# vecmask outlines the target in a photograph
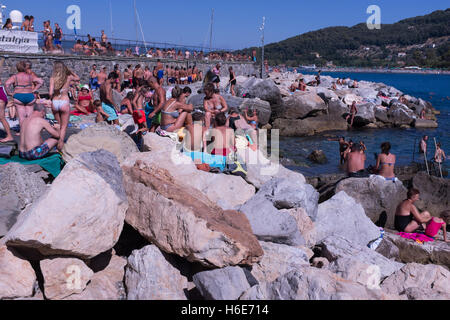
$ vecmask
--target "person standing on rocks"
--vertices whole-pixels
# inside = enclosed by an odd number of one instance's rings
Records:
[[[139,86],[140,80],[143,80],[144,78],[144,70],[142,70],[140,63],[138,66],[137,64],[132,74],[133,79],[132,77],[133,87],[135,88]]]
[[[91,90],[93,90],[95,91],[100,88],[100,86],[98,82],[98,75],[97,68],[96,64],[94,64],[90,72],[90,83],[89,83]]]
[[[22,130],[20,138],[19,153],[20,158],[27,160],[37,160],[46,156],[58,143],[61,139],[60,130],[60,126],[57,124],[52,126],[49,122],[44,119],[46,113],[46,109],[44,105],[36,104],[33,109],[33,112],[30,117],[26,118],[23,122],[22,126]],[[41,134],[44,129],[52,136],[44,142],[41,135]]]
[[[442,165],[443,161],[445,161],[446,157],[445,151],[441,149],[441,143],[437,143],[436,148],[434,159],[437,164]]]
[[[166,92],[163,87],[159,85],[159,80],[153,77],[148,81],[149,87],[155,91],[152,97],[151,101],[148,105],[148,109],[146,108],[147,121],[148,127],[151,132],[155,132],[157,128],[161,122],[161,112],[166,102]]]
[[[5,114],[5,110],[8,103],[8,100],[6,92],[3,86],[1,86],[1,79],[0,82],[0,122],[2,125],[6,133],[6,137],[4,139],[0,140],[0,143],[4,143],[12,141],[14,141],[9,124],[6,119]]]
[[[350,113],[346,118],[346,122],[351,116],[351,119],[350,126],[353,127],[353,124],[356,113],[357,115],[358,110],[356,106],[356,101],[353,101],[353,102],[350,108]]]
[[[105,66],[103,66],[101,71],[102,72],[98,73],[98,82],[99,86],[103,86],[102,85],[107,79],[108,78],[107,69]]]
[[[236,78],[235,72],[233,71],[233,67],[231,66],[229,67],[230,81],[229,79],[230,87],[230,91],[232,96],[236,96],[234,89],[237,83]]]
[[[104,82],[100,88],[100,99],[102,103],[102,110],[110,116],[107,119],[108,122],[112,122],[113,124],[118,125],[119,124],[118,117],[115,105],[114,106],[113,94],[112,89],[113,91],[113,86],[118,77],[115,72],[111,72],[108,77],[108,79]]]
[[[52,100],[52,111],[56,120],[60,126],[61,129],[60,134],[60,139],[57,146],[59,151],[63,151],[62,150],[70,116],[70,100],[68,95],[71,83],[75,81],[79,81],[80,79],[75,73],[65,66],[65,64],[61,62],[55,62],[54,64],[52,77],[50,79],[49,93]]]
[[[33,109],[36,99],[34,93],[45,83],[42,79],[34,75],[27,72],[26,63],[25,61],[20,61],[16,66],[18,73],[9,78],[5,83],[5,88],[6,92],[9,96],[13,95],[14,102],[19,118],[19,123],[21,127],[23,121],[33,113]],[[10,90],[11,86],[15,87],[14,88],[14,94],[12,94]]]
[[[419,147],[420,154],[424,156],[424,159],[428,158],[427,157],[427,146],[428,136],[426,135],[424,135],[420,142]]]
[[[407,195],[407,199],[401,202],[398,206],[396,210],[395,221],[395,229],[400,232],[412,233],[421,227],[426,228],[426,224],[431,220],[431,214],[427,211],[420,213],[414,204],[420,198],[420,194],[419,190],[413,188],[408,191]]]

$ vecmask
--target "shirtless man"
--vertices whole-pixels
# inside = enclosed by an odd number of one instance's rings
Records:
[[[90,72],[90,86],[91,90],[97,90],[100,86],[98,82],[98,75],[97,68],[96,64],[94,64]]]
[[[226,126],[227,120],[226,114],[222,112],[216,115],[215,120],[216,118],[216,126],[213,130],[212,128],[210,137],[213,142],[213,149],[211,154],[216,155],[228,156],[235,151],[235,137],[234,130]],[[206,152],[206,145],[204,145],[204,152]]]
[[[125,69],[123,73],[123,88],[128,87],[132,82],[132,73],[131,69],[132,67],[133,66],[129,65]]]
[[[155,91],[149,104],[150,105],[150,112],[148,116],[149,121],[151,124],[150,131],[155,132],[157,127],[160,125],[161,110],[162,110],[166,102],[166,91],[159,84],[159,80],[153,77],[148,81],[149,86]]]
[[[212,118],[214,118],[217,114],[222,113],[226,113],[228,110],[228,106],[224,98],[220,95],[215,93],[215,86],[211,83],[207,83],[204,88],[205,97],[204,102],[204,109],[206,113],[205,118],[205,124],[208,129],[210,128]]]
[[[196,152],[202,152],[202,147],[206,145],[206,137],[205,135],[207,130],[204,124],[204,114],[200,112],[193,112],[192,115],[193,123],[186,126],[186,133],[184,141],[184,147],[187,151]]]
[[[106,46],[107,41],[107,37],[103,29],[101,32],[101,40],[102,44],[105,44]]]
[[[27,160],[37,160],[45,157],[58,143],[60,136],[60,130],[59,125],[52,126],[49,122],[44,119],[46,112],[45,106],[36,103],[32,115],[24,120],[21,127],[21,131],[19,153],[20,158]],[[41,133],[45,129],[52,137],[43,142]]]
[[[116,72],[111,72],[109,75],[107,80],[101,85],[100,90],[100,99],[102,103],[102,110],[110,116],[107,119],[108,122],[112,122],[116,125],[120,124],[119,123],[117,112],[117,107],[114,105],[112,89],[113,91],[113,86],[118,77]]]
[[[355,143],[351,148],[351,152],[347,154],[346,158],[347,164],[347,172],[350,178],[351,177],[360,177],[364,172],[365,168],[365,164],[366,158],[365,154],[361,153],[361,147],[360,145]]]
[[[420,153],[426,156],[427,152],[427,146],[428,136],[426,135],[424,135],[419,145]]]
[[[142,87],[138,87],[135,95],[132,102],[133,107],[134,111],[132,113],[135,124],[139,126],[139,132],[143,132],[148,131],[145,109],[147,104],[150,100],[152,96],[152,94],[149,87],[146,86]]]
[[[439,164],[440,165],[442,165],[442,162],[445,161],[446,157],[445,151],[441,149],[441,143],[437,143],[436,147],[437,146],[434,158],[435,162]]]
[[[158,58],[156,67],[157,73],[157,78],[160,86],[162,86],[164,83],[164,67],[161,61]]]
[[[107,68],[105,67],[104,66],[99,74],[98,72],[98,84],[101,86],[106,81],[108,77],[107,72]]]
[[[133,78],[133,87],[135,88],[138,86],[139,82],[140,79],[144,79],[144,70],[142,70],[141,65],[137,65],[134,70],[132,74]]]
[[[418,229],[421,225],[425,228],[427,228],[423,225],[431,220],[431,214],[427,211],[420,213],[416,207],[415,208],[414,202],[418,201],[420,197],[420,193],[419,190],[413,188],[408,191],[407,195],[407,199],[401,202],[398,206],[396,210],[395,221],[395,229],[400,232],[412,233]]]
[[[145,67],[144,76],[144,80],[146,81],[150,80],[150,79],[152,76],[152,72],[150,70],[149,66],[147,66]]]
[[[356,115],[358,111],[356,105],[356,101],[353,101],[353,102],[350,108],[350,113],[346,118],[346,122],[351,116],[351,121],[350,125],[352,128],[354,120],[355,116]]]

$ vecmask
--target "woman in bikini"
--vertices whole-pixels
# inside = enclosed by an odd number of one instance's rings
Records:
[[[184,126],[187,117],[194,109],[192,105],[187,105],[181,102],[183,91],[180,87],[176,86],[172,91],[172,98],[167,101],[164,106],[162,110],[161,129],[170,132],[174,132],[178,130]]]
[[[206,113],[205,116],[205,124],[207,129],[211,128],[210,127],[212,118],[215,118],[215,115],[222,113],[226,113],[228,110],[228,106],[225,100],[221,95],[216,93],[214,83],[207,83],[204,88],[205,97],[204,102],[204,108]]]
[[[71,82],[80,80],[80,78],[73,72],[62,62],[55,62],[54,65],[52,77],[50,79],[50,84],[49,93],[52,100],[52,110],[56,120],[60,125],[61,130],[60,139],[57,146],[58,150],[62,151],[63,146],[69,120],[70,116],[70,100],[68,94]]]
[[[16,66],[18,73],[9,78],[5,83],[6,94],[13,96],[14,102],[19,118],[19,124],[22,125],[22,122],[33,113],[33,110],[35,102],[35,97],[34,92],[38,90],[43,84],[43,80],[36,76],[34,73],[32,74],[27,73],[26,62],[21,60]],[[11,86],[15,87],[14,88],[14,94],[12,94],[10,90]]]
[[[384,142],[381,146],[382,153],[377,157],[377,162],[375,170],[377,170],[379,175],[383,177],[388,181],[395,181],[396,179],[394,171],[396,160],[396,156],[390,153],[391,145],[389,142]]]
[[[87,115],[91,113],[94,113],[95,109],[94,105],[93,104],[93,98],[87,85],[86,85],[81,88],[81,92],[78,97],[77,102],[75,105],[75,109],[79,112]]]
[[[252,109],[251,108],[250,113],[248,108],[246,108],[245,113],[245,117],[247,121],[252,127],[254,130],[258,129],[258,120],[259,122],[258,116],[256,110]]]
[[[237,83],[235,73],[233,70],[232,66],[229,67],[230,79],[229,81],[230,85],[230,91],[232,95],[232,96],[236,96],[234,89]]]

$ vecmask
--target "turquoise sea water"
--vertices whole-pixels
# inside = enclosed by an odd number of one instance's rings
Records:
[[[348,77],[352,79],[384,83],[400,90],[409,95],[429,101],[441,114],[437,116],[439,125],[438,129],[354,129],[350,131],[339,131],[327,132],[314,137],[280,138],[280,153],[282,157],[289,158],[302,165],[288,168],[299,171],[308,176],[339,172],[343,170],[339,166],[339,143],[326,140],[332,136],[343,136],[354,141],[363,140],[368,149],[366,165],[375,164],[374,153],[379,152],[381,143],[388,140],[392,145],[392,153],[397,154],[397,165],[406,165],[412,163],[415,139],[418,143],[423,135],[429,135],[428,149],[430,158],[435,154],[434,138],[442,143],[442,147],[448,156],[450,156],[450,75],[398,74],[363,73],[321,73],[336,78],[344,78]],[[323,150],[329,161],[326,165],[315,164],[307,160],[307,156],[315,149]],[[446,159],[445,169],[450,169],[450,160]],[[417,160],[417,153],[415,159]]]

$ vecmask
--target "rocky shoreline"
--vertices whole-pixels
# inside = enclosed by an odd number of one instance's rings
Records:
[[[450,246],[438,237],[435,242],[421,245],[413,241],[398,237],[391,229],[393,208],[407,193],[402,182],[393,183],[374,178],[341,180],[335,187],[333,195],[325,201],[320,201],[320,194],[303,176],[265,158],[259,150],[241,149],[239,153],[248,166],[247,178],[199,171],[190,158],[177,151],[175,141],[148,133],[143,140],[143,152],[139,152],[129,135],[105,124],[98,124],[70,137],[63,151],[63,156],[67,163],[60,175],[48,184],[37,174],[18,164],[0,166],[1,189],[0,205],[8,204],[10,210],[0,216],[0,299],[71,300],[384,300],[450,299]],[[411,171],[412,184],[420,189],[423,203],[418,206],[436,214],[449,204],[450,186],[447,180],[427,176]],[[385,236],[375,251],[367,246],[380,237],[380,229],[374,224],[382,210],[388,213],[388,221]]]
[[[250,78],[238,75],[236,89],[237,96],[234,97],[224,92],[229,80],[228,76],[221,78],[221,90],[229,106],[236,107],[241,110],[251,106],[258,110],[261,128],[278,129],[281,136],[309,136],[328,131],[345,130],[350,129],[350,119],[346,122],[345,117],[350,113],[350,105],[352,101],[356,101],[358,110],[353,127],[379,129],[397,127],[402,129],[417,128],[438,128],[436,115],[440,113],[427,101],[407,95],[393,87],[384,84],[364,81],[358,82],[358,88],[350,88],[346,85],[337,85],[336,91],[332,89],[332,84],[338,80],[329,76],[321,76],[321,82],[319,86],[307,86],[306,91],[290,92],[289,87],[301,76],[306,84],[315,79],[314,75],[302,75],[291,72],[284,73],[270,73],[267,79]],[[188,101],[198,108],[202,107],[204,95],[200,94],[193,94]],[[201,88],[201,84],[192,85],[194,93]],[[421,110],[425,110],[425,119],[420,119]]]

